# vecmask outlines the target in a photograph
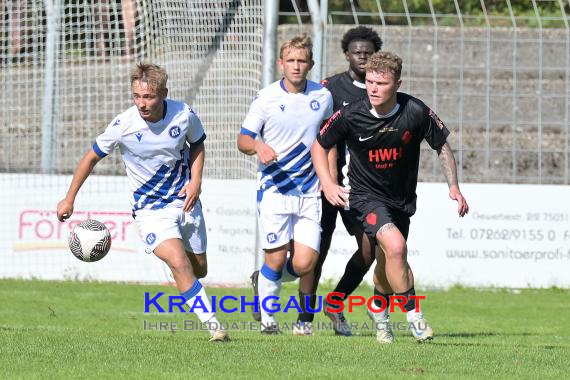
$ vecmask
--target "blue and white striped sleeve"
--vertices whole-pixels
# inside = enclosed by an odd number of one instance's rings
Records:
[[[197,145],[202,143],[206,139],[206,135],[201,121],[197,115],[192,111],[189,116],[189,121],[190,125],[186,134],[186,139],[190,145]]]
[[[122,134],[121,118],[118,116],[109,124],[104,132],[97,137],[92,147],[93,151],[100,157],[102,158],[106,156],[112,152],[119,143],[121,138]]]
[[[263,102],[261,98],[257,95],[252,102],[249,110],[244,121],[240,130],[240,134],[247,135],[255,139],[258,134],[259,134],[265,123],[265,119],[263,107]]]

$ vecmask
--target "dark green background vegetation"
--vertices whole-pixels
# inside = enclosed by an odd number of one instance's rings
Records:
[[[565,28],[564,17],[570,18],[570,4],[563,0],[564,12],[562,11],[558,0],[550,1],[536,0],[536,10],[531,0],[511,0],[512,16],[506,0],[484,0],[485,10],[479,0],[458,0],[459,10],[455,6],[455,2],[451,0],[432,0],[433,11],[427,0],[407,0],[408,12],[404,7],[404,2],[391,0],[354,0],[353,3],[358,14],[358,22],[362,24],[382,24],[378,9],[378,2],[382,10],[385,24],[392,25],[406,25],[410,24],[414,26],[433,25],[436,21],[438,26],[460,26],[459,14],[465,26],[483,26],[487,25],[509,27],[513,26],[513,19],[517,27],[536,27]],[[330,22],[337,24],[351,24],[355,23],[349,0],[328,0]],[[297,0],[297,4],[300,11],[305,13],[301,18],[303,23],[309,23],[307,0]],[[291,0],[280,1],[281,12],[295,12]],[[298,18],[293,15],[282,15],[279,23],[298,23]],[[406,18],[406,13],[410,14],[410,19]]]

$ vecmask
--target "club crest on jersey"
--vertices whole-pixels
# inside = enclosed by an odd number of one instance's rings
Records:
[[[280,111],[284,111],[285,107],[286,106],[282,104],[280,106],[279,104],[279,108],[282,110]]]
[[[320,109],[320,103],[316,100],[312,100],[310,104],[311,109],[314,111],[316,111]]]
[[[275,233],[271,232],[272,233],[267,234],[267,241],[270,243],[272,243],[276,241],[277,239],[277,235]]]
[[[139,132],[135,134],[136,137],[139,142],[141,141],[142,137],[143,136],[141,132]]]
[[[408,144],[412,138],[412,135],[407,129],[402,135],[401,139],[404,144]]]
[[[172,126],[169,131],[169,135],[173,138],[175,138],[179,136],[180,134],[180,128],[177,126]]]
[[[149,233],[146,237],[145,239],[147,243],[147,244],[151,245],[156,239],[156,234],[154,233]]]

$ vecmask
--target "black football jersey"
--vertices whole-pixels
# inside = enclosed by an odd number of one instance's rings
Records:
[[[371,113],[372,107],[367,97],[338,110],[326,121],[322,124],[317,140],[325,149],[345,141],[350,154],[348,173],[351,199],[367,199],[371,196],[411,216],[416,211],[416,192],[421,142],[425,139],[434,151],[441,148],[445,144],[449,131],[435,113],[420,100],[404,93],[397,93],[397,109],[388,116],[379,118]]]
[[[320,82],[324,86],[330,91],[333,97],[333,111],[336,111],[341,108],[367,97],[367,93],[364,83],[357,82],[352,79],[348,71],[327,78]],[[337,144],[337,153],[338,183],[342,184],[343,177],[341,169],[346,165],[346,147],[345,143]]]

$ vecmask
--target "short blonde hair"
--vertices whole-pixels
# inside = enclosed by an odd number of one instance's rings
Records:
[[[138,63],[132,71],[130,76],[131,84],[136,81],[147,83],[149,87],[158,92],[165,90],[168,78],[168,76],[165,70],[157,65],[150,63]]]
[[[304,49],[308,51],[310,61],[313,57],[312,48],[313,47],[311,37],[305,33],[298,35],[282,44],[280,51],[280,56],[281,60],[285,51],[289,49]]]
[[[365,66],[365,70],[374,72],[385,73],[389,72],[393,74],[395,79],[399,80],[401,76],[402,66],[402,59],[397,55],[391,52],[387,51],[380,51],[375,53],[369,57]]]

